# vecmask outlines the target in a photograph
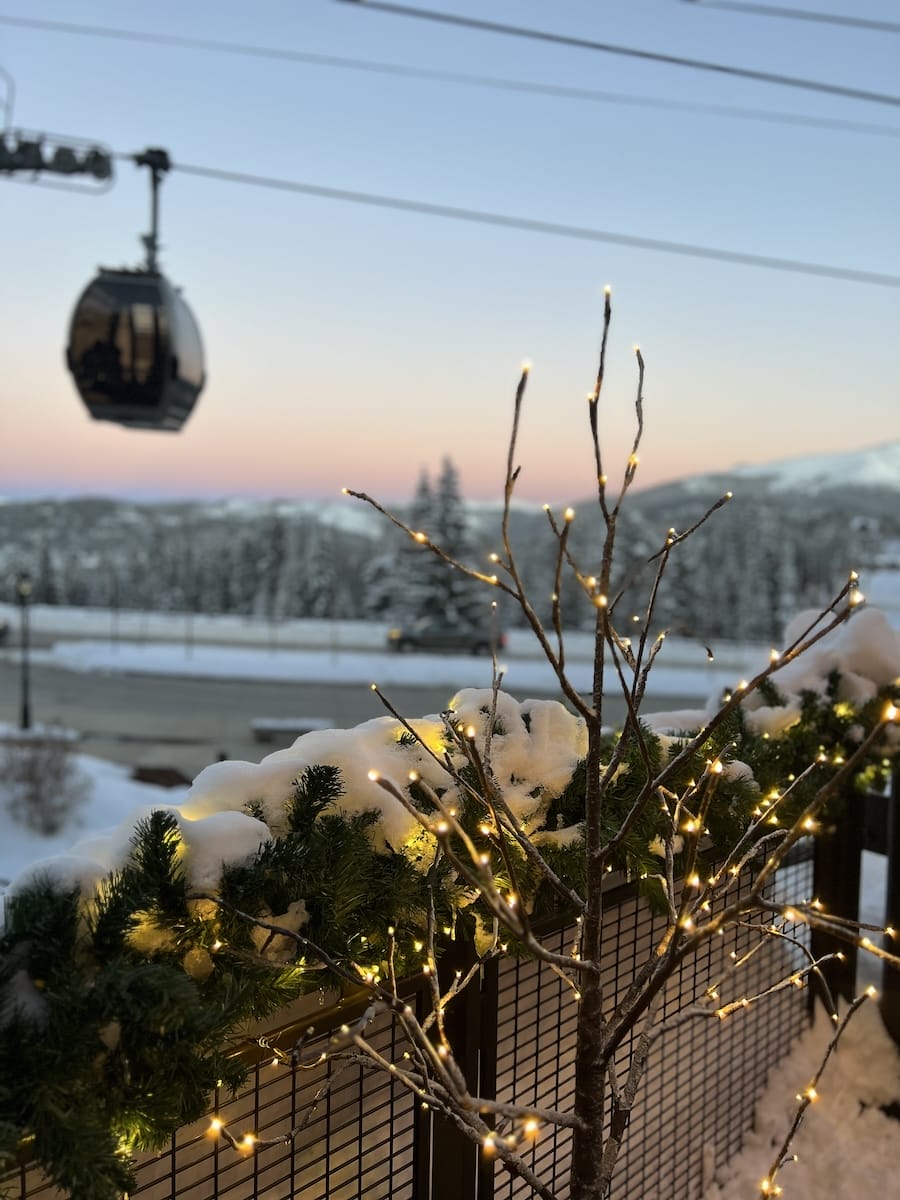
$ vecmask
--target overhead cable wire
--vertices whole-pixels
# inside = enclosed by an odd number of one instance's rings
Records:
[[[900,127],[794,113],[680,100],[460,72],[342,56],[173,34],[148,32],[0,14],[0,24],[64,34],[102,38],[311,65],[316,67],[344,69],[396,77],[526,94],[544,95],[559,99],[691,113],[701,116],[823,129],[843,133],[900,138]]]
[[[765,110],[671,99],[451,71],[378,61],[210,39],[6,15],[0,14],[0,24],[39,29],[52,32],[112,39],[300,63],[328,68],[346,69],[430,81],[523,93],[531,93],[572,100],[687,112],[699,115],[803,126],[856,134],[893,137],[900,137],[900,126],[882,125],[773,110]]]
[[[172,169],[197,177],[265,188],[323,199],[432,217],[596,243],[604,243],[648,251],[891,288],[900,288],[900,275],[881,273],[666,240],[632,235],[561,223],[345,189],[172,161]],[[117,158],[134,159],[134,155],[116,154]]]
[[[696,59],[678,55],[624,46],[571,35],[558,33],[435,10],[427,10],[386,0],[337,0],[337,2],[363,10],[383,13],[485,32],[549,43],[696,70],[811,91],[900,108],[900,96],[754,69]]]
[[[823,23],[878,32],[900,33],[900,23],[896,22],[855,16],[844,14],[830,14],[825,12],[734,0],[682,0],[699,8],[711,8],[747,14],[778,18],[802,20],[815,23]]]

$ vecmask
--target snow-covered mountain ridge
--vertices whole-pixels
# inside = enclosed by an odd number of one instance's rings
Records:
[[[879,488],[900,491],[900,439],[861,449],[843,452],[796,455],[763,463],[739,463],[725,471],[697,474],[635,491],[636,497],[679,490],[683,495],[702,494],[736,481],[750,480],[772,493],[802,491],[808,494],[848,488]],[[86,495],[64,498],[42,497],[27,499],[0,496],[0,508],[49,509],[67,505],[92,505],[96,515],[104,516],[115,510],[118,521],[140,523],[145,509],[162,515],[168,511],[174,523],[178,523],[185,508],[215,521],[252,522],[266,516],[294,519],[313,519],[331,527],[366,536],[377,536],[384,529],[384,519],[365,503],[347,497],[263,499],[236,497],[202,500],[137,501]],[[503,509],[500,499],[462,500],[471,521],[476,527],[490,524]],[[515,497],[512,510],[523,516],[539,514],[544,505]],[[388,508],[403,516],[405,504],[387,504]]]
[[[809,495],[852,488],[900,490],[900,439],[858,450],[835,453],[793,456],[760,464],[738,464],[728,471],[694,476],[664,486],[695,494],[719,487],[723,480],[735,482],[748,481],[772,494],[799,492]]]

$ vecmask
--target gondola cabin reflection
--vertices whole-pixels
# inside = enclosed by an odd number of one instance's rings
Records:
[[[192,411],[206,380],[200,331],[187,303],[160,272],[146,269],[128,270],[102,269],[78,299],[70,325],[66,359],[78,391],[92,418],[138,429],[180,430]]]

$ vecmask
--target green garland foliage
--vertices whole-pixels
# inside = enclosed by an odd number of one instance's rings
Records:
[[[201,1115],[216,1084],[236,1089],[243,1076],[241,1060],[233,1054],[245,1022],[272,1013],[299,994],[336,983],[311,947],[317,947],[345,974],[383,976],[390,956],[398,976],[419,970],[428,922],[456,937],[471,938],[489,919],[477,896],[464,888],[427,837],[418,852],[372,848],[377,812],[343,812],[344,782],[334,766],[312,765],[303,772],[285,806],[285,832],[264,844],[251,862],[224,869],[218,892],[222,905],[192,895],[184,870],[178,819],[170,812],[155,812],[137,826],[128,862],[90,897],[37,878],[8,901],[0,946],[0,1168],[26,1153],[60,1187],[81,1200],[113,1200],[129,1187],[133,1152],[158,1147],[175,1128]],[[803,694],[799,720],[776,738],[754,732],[740,710],[674,772],[668,786],[679,793],[713,756],[744,761],[756,782],[727,769],[716,780],[706,822],[713,846],[734,846],[769,789],[780,788],[817,756],[823,761],[780,817],[788,822],[877,720],[886,699],[899,699],[896,687],[858,708],[838,701],[836,676],[825,695]],[[584,889],[584,848],[578,830],[584,807],[585,767],[581,762],[560,794],[545,796],[538,780],[531,795],[545,807],[535,842],[552,869],[575,890]],[[604,833],[612,837],[646,780],[647,768],[635,732],[628,734],[622,764],[605,791]],[[652,805],[631,830],[611,865],[634,879],[659,874],[660,858],[652,845],[665,830]],[[551,914],[563,904],[518,847],[506,841],[520,896],[536,915]],[[460,791],[456,798],[463,827],[480,850],[497,851],[498,833],[485,823],[485,809]],[[654,772],[673,760],[685,743],[643,731]],[[239,913],[291,923],[301,940],[259,934]],[[890,762],[874,755],[856,781],[861,787],[882,783]],[[410,802],[426,814],[434,811],[425,791],[414,781],[406,785]],[[262,816],[262,806],[249,802],[248,814]],[[463,778],[474,787],[478,782],[467,767]],[[605,747],[607,760],[616,742],[611,735]]]
[[[248,962],[194,979],[187,971],[188,956],[213,942],[208,923],[193,916],[178,859],[178,827],[171,813],[156,812],[137,828],[130,860],[122,871],[110,877],[96,898],[85,905],[76,891],[61,893],[40,879],[10,901],[0,951],[0,988],[6,993],[0,1045],[0,1112],[54,1179],[80,1197],[113,1196],[128,1186],[130,1151],[159,1146],[171,1129],[201,1114],[218,1079],[237,1086],[243,1074],[238,1061],[229,1056],[235,1027],[247,1017],[270,1011],[298,993],[296,968],[273,972],[267,964]],[[15,1152],[15,1138],[1,1145],[7,1159]]]

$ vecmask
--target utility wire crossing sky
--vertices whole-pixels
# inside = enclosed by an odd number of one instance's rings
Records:
[[[749,14],[779,19],[802,20],[813,22],[837,25],[877,32],[900,33],[900,23],[892,21],[873,20],[862,17],[836,13],[828,13],[757,3],[744,2],[744,0],[681,0],[686,3],[701,4],[706,8]]]
[[[604,104],[629,104],[669,110],[673,107],[682,111],[744,120],[801,125],[881,136],[900,137],[900,127],[859,121],[851,121],[810,116],[796,113],[679,101],[671,96],[664,99],[574,87],[558,86],[530,81],[477,75],[334,55],[313,54],[287,48],[236,43],[207,38],[196,38],[93,25],[0,15],[0,24],[44,30],[51,32],[197,50],[352,70],[367,71],[406,78],[545,95]]]
[[[365,6],[369,10],[394,15],[432,21],[492,33],[544,42],[700,71],[711,72],[759,82],[813,91],[896,107],[900,106],[900,96],[885,94],[777,73],[620,45],[538,29],[534,29],[450,13],[424,10],[413,6],[390,3],[385,0],[338,0],[338,2]]]

